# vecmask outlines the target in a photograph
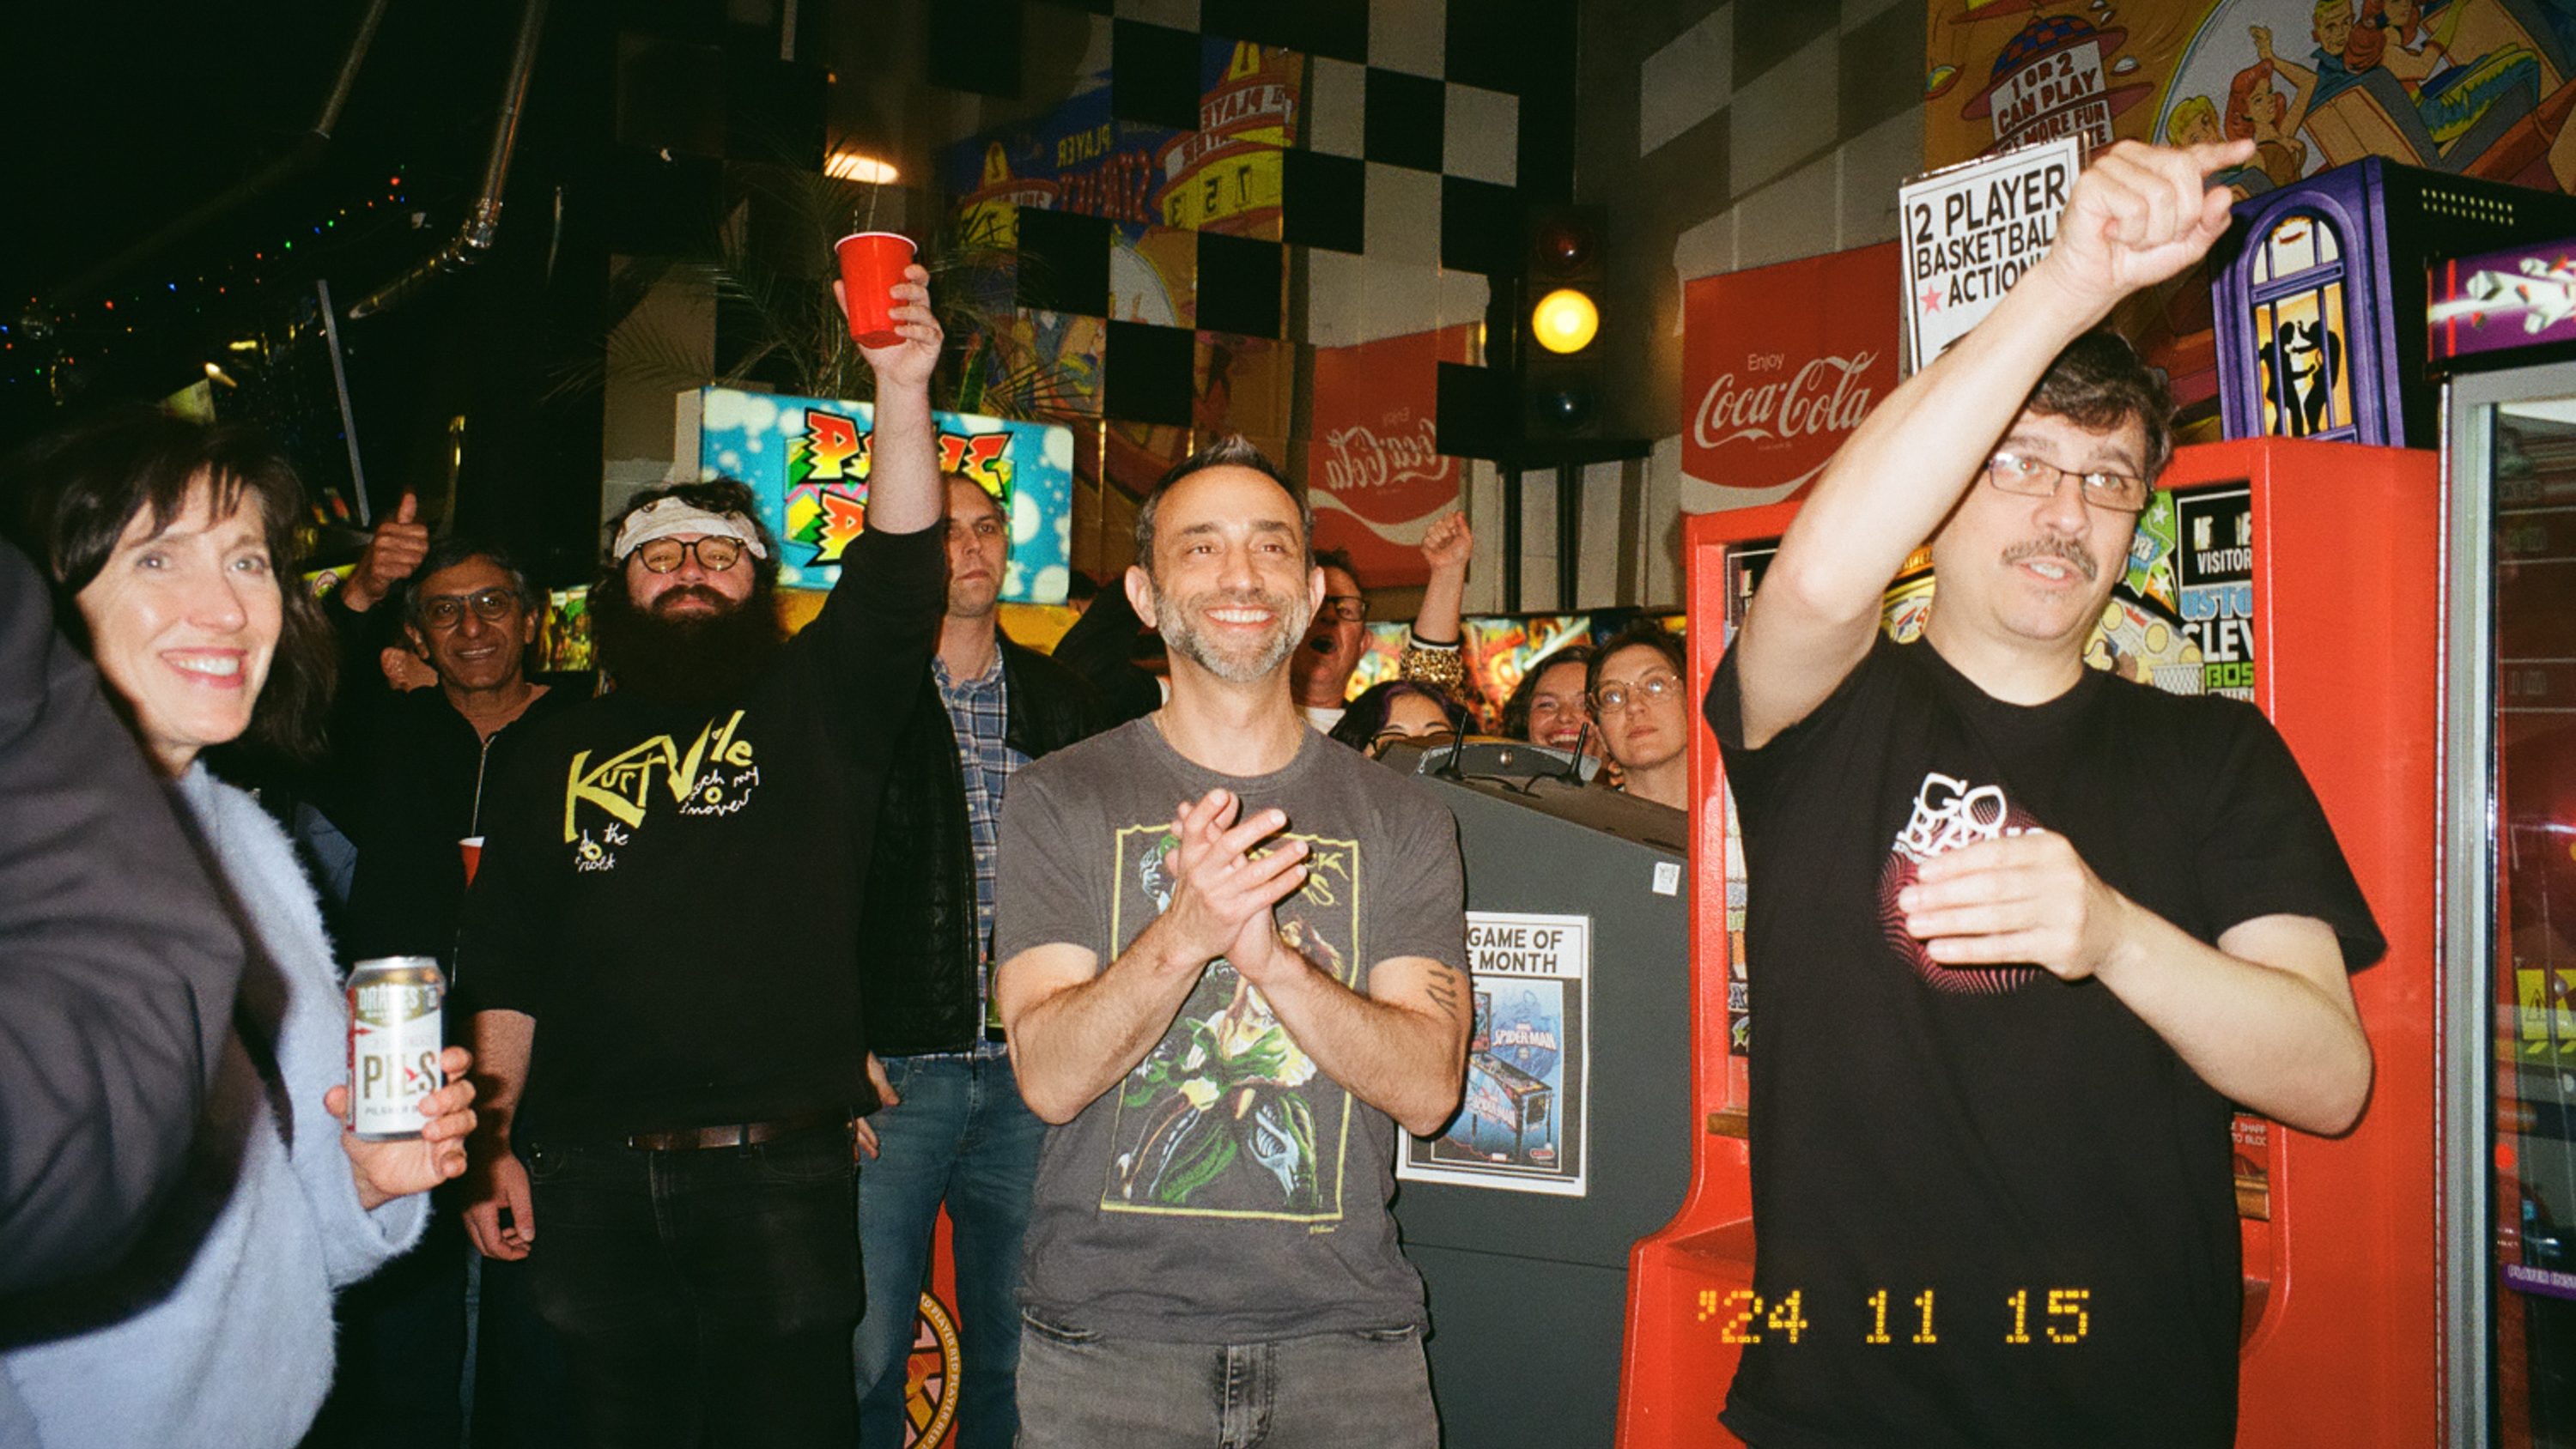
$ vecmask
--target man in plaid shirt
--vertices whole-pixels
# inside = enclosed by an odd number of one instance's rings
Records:
[[[1104,722],[1091,688],[1063,666],[1002,636],[995,622],[1011,532],[1005,504],[977,482],[954,475],[947,480],[947,605],[938,649],[895,757],[879,831],[890,848],[873,857],[861,921],[871,1073],[885,1107],[858,1126],[863,1167],[859,1219],[868,1306],[855,1338],[863,1443],[901,1444],[916,1302],[926,1280],[935,1219],[944,1200],[954,1229],[964,1380],[957,1441],[962,1449],[1010,1445],[1016,1433],[1017,1277],[1029,1202],[1045,1128],[1023,1105],[990,997],[995,844],[1003,792],[1020,765],[1092,733]]]

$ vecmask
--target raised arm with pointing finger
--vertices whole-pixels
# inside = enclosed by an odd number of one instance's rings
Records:
[[[2371,1062],[2345,973],[2383,945],[2318,804],[2270,723],[2239,701],[2172,696],[2083,664],[2171,446],[2165,383],[2100,323],[2120,299],[2196,263],[2226,226],[2227,196],[2203,178],[2246,159],[2246,144],[2169,150],[2122,143],[2101,154],[2072,188],[2054,247],[1970,334],[1891,395],[1838,453],[1785,537],[1705,701],[1742,825],[1748,866],[1755,1294],[1809,1305],[1817,1333],[1797,1347],[1748,1346],[1724,1420],[1749,1443],[2232,1444],[2241,1278],[2230,1166],[2231,1102],[2315,1132],[2344,1130],[2367,1098]],[[1921,642],[1898,646],[1879,636],[1882,592],[1903,558],[1929,539],[1938,586]],[[1939,1354],[1874,1348],[1900,1320]]]
[[[1908,554],[1932,534],[1967,490],[2052,360],[2131,292],[2167,279],[2198,261],[2226,228],[2228,194],[2201,188],[2210,169],[2243,163],[2250,142],[2183,150],[2116,145],[2079,176],[2060,222],[2057,242],[1975,329],[1889,395],[1835,455],[1796,518],[1751,605],[1738,644],[1745,742],[1756,747],[1812,710],[1865,655],[1878,626],[1883,592]],[[2081,656],[2049,651],[2021,692],[2070,683]]]

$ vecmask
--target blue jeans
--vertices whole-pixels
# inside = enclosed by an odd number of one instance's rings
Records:
[[[540,1234],[527,1261],[538,1311],[562,1338],[575,1400],[589,1440],[602,1449],[654,1446],[700,1449],[705,1445],[847,1446],[856,1434],[847,1345],[862,1304],[858,1254],[849,1232],[855,1177],[848,1128],[820,1127],[749,1147],[647,1151],[616,1145],[535,1143],[528,1158]]]
[[[951,1218],[961,1336],[962,1382],[957,1449],[1009,1449],[1018,1427],[1015,1384],[1019,1349],[1018,1285],[1022,1245],[1045,1124],[1027,1111],[1006,1054],[981,1053],[888,1058],[883,1064],[901,1102],[870,1117],[882,1154],[863,1166],[857,1218],[869,1309],[854,1339],[862,1443],[870,1449],[901,1449],[906,1442],[906,1364],[914,1339],[917,1300],[928,1280],[936,1216],[944,1198]]]
[[[1417,1449],[1438,1449],[1439,1433],[1421,1340],[1413,1327],[1320,1334],[1262,1343],[1208,1344],[1115,1339],[1059,1325],[1025,1314],[1019,1398],[1025,1427],[1019,1449]]]

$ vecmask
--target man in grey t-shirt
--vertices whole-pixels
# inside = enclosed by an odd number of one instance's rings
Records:
[[[1287,659],[1323,596],[1303,500],[1256,450],[1233,438],[1180,463],[1140,510],[1129,598],[1170,645],[1172,694],[1162,711],[1028,766],[1005,801],[1000,848],[996,996],[1027,1105],[1050,1124],[1026,1241],[1019,1388],[1023,1449],[1239,1442],[1257,1432],[1271,1449],[1438,1443],[1419,1335],[1425,1323],[1420,1280],[1401,1256],[1388,1210],[1396,1126],[1435,1133],[1460,1102],[1469,1019],[1461,878],[1453,820],[1417,786],[1307,729],[1287,689]]]

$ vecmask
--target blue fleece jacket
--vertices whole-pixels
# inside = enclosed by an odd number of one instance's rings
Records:
[[[306,1432],[332,1380],[332,1296],[413,1244],[426,1222],[426,1195],[401,1198],[370,1212],[360,1209],[339,1123],[322,1110],[324,1091],[345,1079],[346,1012],[313,894],[283,835],[248,796],[215,780],[197,765],[176,786],[255,940],[233,1032],[185,1182],[138,1250],[117,1271],[55,1295],[33,1328],[23,1319],[7,1326],[13,1345],[0,1355],[0,1446],[94,1449],[290,1449]]]

